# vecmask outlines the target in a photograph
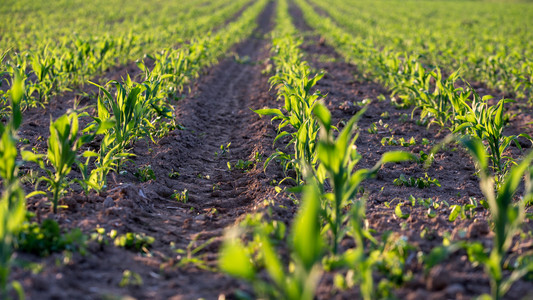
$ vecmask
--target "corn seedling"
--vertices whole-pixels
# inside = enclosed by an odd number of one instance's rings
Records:
[[[228,155],[230,151],[229,146],[230,148],[231,142],[228,142],[224,147],[223,143],[221,146],[220,144],[220,152],[218,151],[215,152],[215,157],[224,157]]]
[[[474,99],[471,105],[464,103],[467,111],[464,115],[457,117],[464,122],[454,131],[459,132],[466,130],[469,134],[486,142],[490,160],[492,164],[492,168],[497,176],[496,184],[499,186],[508,169],[514,162],[513,157],[505,156],[505,152],[513,141],[520,149],[521,147],[517,140],[520,136],[532,141],[533,140],[529,135],[525,134],[506,136],[503,134],[504,124],[504,104],[511,101],[504,99],[500,100],[495,106],[489,106],[488,101],[491,97],[484,97],[474,94]]]
[[[22,226],[26,212],[26,207],[24,191],[20,186],[17,179],[18,171],[18,164],[16,161],[18,153],[16,145],[16,130],[20,126],[21,120],[20,104],[23,96],[23,82],[19,76],[15,76],[10,92],[12,114],[7,126],[0,124],[0,175],[3,187],[0,200],[0,298],[8,298],[9,287],[8,283],[13,250],[12,248],[16,237]],[[24,298],[24,294],[22,288],[18,282],[12,282],[10,286],[16,290],[19,298]]]
[[[270,299],[313,299],[316,286],[321,274],[320,260],[322,255],[323,244],[320,233],[319,217],[320,209],[320,192],[318,186],[310,179],[308,184],[304,189],[302,200],[302,205],[295,220],[290,242],[291,256],[288,269],[284,267],[285,263],[279,259],[273,243],[266,230],[266,225],[261,225],[255,230],[254,237],[260,244],[259,251],[270,280],[265,282],[259,275],[256,267],[252,262],[251,253],[240,239],[239,234],[236,228],[226,233],[219,259],[219,266],[221,270],[235,277],[251,281],[257,294]]]
[[[390,136],[392,137],[386,137],[382,138],[381,143],[384,147],[384,145],[395,146],[409,147],[410,146],[416,145],[416,141],[414,137],[412,137],[408,140],[404,140],[406,139],[402,137],[398,139],[395,139],[394,136]]]
[[[254,162],[252,161],[245,161],[240,159],[235,163],[234,167],[237,169],[245,171],[245,172],[250,169],[253,168],[254,164]]]
[[[123,273],[122,278],[119,284],[119,287],[124,288],[124,287],[133,286],[141,286],[143,285],[143,281],[141,276],[137,273],[129,270],[125,270]]]
[[[461,205],[451,205],[450,208],[450,215],[449,213],[448,221],[452,222],[454,221],[459,217],[462,219],[471,219],[475,217],[476,213],[475,209],[478,208],[478,203],[474,198],[470,198],[470,202],[469,204]]]
[[[81,171],[82,179],[75,179],[82,187],[87,194],[92,189],[100,193],[107,185],[107,176],[109,172],[116,171],[117,167],[118,161],[129,156],[127,153],[119,153],[119,145],[112,145],[114,140],[113,135],[104,135],[100,145],[100,148],[98,152],[90,151],[86,151],[81,155],[86,158],[86,162],[78,162],[78,167]],[[94,158],[94,168],[89,171],[89,164],[92,158]],[[107,127],[103,126],[101,130],[97,130],[96,133],[99,133]],[[83,131],[86,131],[92,129],[90,126]],[[103,123],[99,125],[106,125]]]
[[[54,90],[57,88],[57,81],[60,77],[55,74],[55,70],[53,67],[55,63],[55,58],[47,55],[47,53],[36,53],[30,61],[33,73],[36,75],[37,79],[36,83],[34,85],[35,90],[39,93],[39,103],[47,103],[49,98]],[[44,52],[47,52],[45,48]]]
[[[12,253],[12,247],[17,235],[20,230],[25,217],[26,210],[24,192],[20,186],[15,182],[3,188],[2,196],[0,200],[0,295],[3,299],[7,298],[8,288],[9,287],[8,282],[11,265]],[[23,292],[21,286],[16,282],[10,283],[17,291],[19,295],[19,298],[23,298]]]
[[[179,178],[180,174],[178,171],[173,171],[173,170],[169,173],[168,177],[172,179],[176,179]]]
[[[155,239],[154,238],[143,233],[128,232],[124,234],[119,234],[116,230],[112,230],[108,233],[108,237],[112,239],[115,246],[119,247],[123,247],[127,249],[131,249],[135,251],[142,251],[145,253],[149,253],[148,249],[150,245],[154,243]]]
[[[129,146],[140,137],[144,135],[148,135],[147,129],[148,103],[142,97],[143,87],[131,81],[129,77],[124,85],[114,81],[108,82],[117,89],[116,97],[113,97],[110,91],[99,85],[95,84],[100,90],[101,94],[98,98],[98,116],[94,117],[95,123],[100,124],[107,122],[114,125],[105,134],[110,135],[111,149],[118,145],[116,152],[121,155],[127,152]],[[119,169],[122,158],[118,162]]]
[[[394,179],[393,183],[397,186],[417,187],[421,189],[430,187],[430,186],[434,185],[438,187],[442,186],[438,180],[439,179],[429,177],[426,172],[425,177],[414,178],[416,177],[408,177],[408,178],[403,174],[401,174],[399,178]]]
[[[172,198],[179,202],[186,203],[188,202],[189,198],[189,191],[186,189],[182,190],[184,191],[179,192],[175,190],[171,197]]]
[[[418,160],[419,164],[429,165],[430,163],[434,161],[435,157],[434,158],[434,153],[430,152],[429,154],[421,150],[419,153],[419,158]]]
[[[352,204],[356,201],[355,197],[359,190],[360,184],[365,180],[371,177],[378,171],[382,164],[393,162],[398,162],[415,159],[412,154],[405,152],[386,152],[372,169],[362,169],[354,170],[361,157],[354,144],[358,136],[355,132],[356,124],[357,120],[364,114],[365,108],[357,113],[345,126],[335,140],[333,133],[333,127],[331,124],[331,114],[324,105],[318,104],[315,108],[314,113],[320,124],[321,128],[317,151],[318,158],[320,162],[317,172],[317,178],[323,185],[327,177],[332,188],[333,192],[323,195],[326,200],[324,210],[324,217],[328,225],[327,230],[332,232],[331,244],[333,254],[337,254],[339,250],[338,246],[345,233],[342,225],[344,221],[343,210],[347,205]]]
[[[139,168],[137,170],[134,175],[140,180],[138,181],[145,182],[151,180],[155,180],[156,178],[155,174],[153,170],[150,165],[147,165],[147,166]]]
[[[491,295],[483,296],[488,299],[501,299],[506,293],[514,282],[526,274],[532,267],[527,265],[513,271],[509,277],[505,278],[503,274],[505,260],[505,256],[511,245],[512,239],[517,232],[525,217],[525,203],[533,200],[533,188],[531,184],[531,178],[533,175],[532,163],[533,159],[533,152],[531,152],[520,162],[516,165],[512,167],[504,178],[500,186],[495,189],[494,184],[494,179],[491,175],[489,169],[489,156],[485,150],[484,146],[480,140],[473,138],[466,138],[459,140],[469,151],[480,170],[480,187],[486,198],[494,226],[494,243],[489,255],[482,251],[478,254],[478,259],[485,264],[486,271],[490,277],[491,289]],[[521,179],[525,173],[527,181],[524,197],[513,205],[513,199],[518,189]]]
[[[175,251],[178,255],[177,257],[179,261],[176,265],[180,268],[183,268],[187,266],[192,265],[198,268],[205,270],[214,271],[214,269],[208,265],[207,260],[203,257],[206,256],[199,253],[214,242],[214,238],[210,238],[205,242],[195,247],[198,235],[196,235],[187,246],[186,249],[176,249]]]
[[[79,228],[72,229],[71,231],[62,233],[58,223],[55,220],[47,219],[40,224],[33,222],[25,222],[18,235],[17,240],[17,249],[24,252],[31,253],[41,256],[47,256],[54,252],[65,251],[78,252],[82,254],[86,254],[86,244],[88,237],[82,233]]]
[[[369,231],[363,225],[365,217],[366,206],[366,202],[363,197],[354,203],[350,212],[350,221],[348,231],[354,239],[357,247],[347,250],[343,255],[346,265],[354,269],[357,269],[357,272],[351,272],[354,281],[360,285],[360,290],[362,298],[366,300],[375,299],[375,289],[374,285],[373,272],[375,261],[373,258],[368,256],[366,247],[365,246],[365,240],[370,239],[373,243],[377,243],[372,237]]]
[[[322,78],[324,74],[318,74],[309,78],[310,73],[307,66],[304,65],[294,78],[290,77],[287,79],[279,76],[271,77],[272,84],[283,86],[279,90],[280,95],[285,99],[285,104],[284,109],[288,112],[284,114],[280,109],[265,109],[255,110],[255,112],[261,115],[273,115],[272,121],[277,120],[281,121],[278,127],[279,132],[274,141],[275,142],[285,137],[290,137],[289,145],[294,144],[294,154],[289,154],[279,151],[271,155],[265,162],[265,168],[272,159],[281,159],[285,165],[284,169],[294,168],[296,172],[296,182],[301,183],[301,171],[297,165],[301,162],[310,165],[315,165],[317,161],[315,152],[316,142],[318,131],[318,125],[316,121],[312,116],[313,109],[319,98],[323,97],[319,92],[311,93],[311,88]],[[290,125],[296,130],[293,134],[283,130],[286,125]],[[299,80],[296,82],[291,82],[295,80]]]
[[[28,161],[32,161],[39,164],[42,169],[46,171],[47,175],[40,178],[37,182],[44,181],[47,183],[52,194],[52,211],[57,214],[57,209],[59,198],[65,191],[69,184],[67,177],[78,158],[78,151],[81,146],[92,139],[92,136],[81,134],[78,125],[78,114],[73,112],[62,116],[50,124],[50,136],[48,140],[48,150],[45,157],[53,169],[53,171],[45,168],[42,155],[25,152],[23,158]],[[44,193],[38,191],[27,196],[31,196]]]

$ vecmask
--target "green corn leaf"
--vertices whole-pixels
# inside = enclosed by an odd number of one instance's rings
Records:
[[[103,120],[99,123],[96,131],[95,134],[105,134],[107,130],[108,130],[114,127],[115,125],[115,119],[113,118],[109,119],[107,119]]]
[[[11,88],[12,116],[12,122],[13,130],[17,130],[22,122],[21,101],[24,95],[24,83],[22,79],[20,72],[17,68],[15,72],[15,77]]]
[[[460,141],[467,149],[470,152],[474,159],[482,170],[485,171],[488,167],[488,159],[487,154],[482,143],[479,139],[469,137],[465,137],[465,138],[460,139]]]
[[[81,156],[86,158],[91,157],[98,157],[98,153],[97,153],[93,151],[87,150],[83,152]]]
[[[30,193],[25,196],[26,199],[28,199],[32,197],[39,196],[47,196],[47,193],[43,191],[34,191]]]
[[[280,287],[284,287],[285,283],[284,279],[285,279],[284,269],[268,237],[264,233],[260,238],[262,245],[261,249],[263,254],[264,259],[265,267],[268,273],[275,283]]]
[[[398,218],[405,219],[409,218],[410,214],[408,213],[403,213],[402,209],[401,208],[402,204],[400,203],[398,203],[395,208],[395,214]]]
[[[451,207],[451,211],[449,216],[448,221],[452,222],[456,220],[461,214],[461,206],[457,205],[452,205]]]
[[[498,192],[497,202],[501,205],[502,204],[508,205],[512,202],[512,198],[518,187],[520,183],[523,174],[531,167],[531,163],[533,159],[533,151],[531,151],[519,164],[513,167],[510,171],[501,187]]]
[[[498,104],[498,107],[494,114],[494,123],[497,128],[501,128],[503,125],[503,110],[505,101],[504,100],[500,100]]]
[[[255,276],[255,271],[253,266],[242,242],[237,238],[225,243],[221,250],[220,257],[218,263],[221,270],[235,277],[242,278],[248,280],[252,280]]]
[[[320,257],[322,250],[322,244],[320,232],[319,218],[320,202],[318,187],[314,183],[309,183],[304,189],[304,193],[302,199],[301,209],[296,217],[293,230],[292,241],[295,254],[301,261],[307,271],[311,270],[313,266]]]
[[[19,230],[25,218],[26,211],[26,207],[24,199],[24,192],[16,183],[10,185],[5,188],[1,196],[0,203],[0,221],[0,237],[2,237],[2,247],[10,247],[9,243],[13,237]],[[3,240],[7,238],[9,240]]]
[[[291,134],[285,131],[283,131],[279,133],[275,138],[273,142],[274,145],[278,140],[284,138],[282,137],[290,136]]]
[[[278,109],[259,109],[257,110],[252,110],[256,113],[260,115],[273,115],[279,117],[284,117],[283,113]]]
[[[16,180],[17,172],[16,160],[17,154],[17,150],[15,141],[13,138],[11,131],[6,128],[0,127],[1,132],[0,143],[0,177],[7,181],[3,184],[9,184]]]
[[[326,131],[329,132],[331,129],[331,114],[329,111],[323,104],[319,103],[314,107],[313,112],[318,119],[319,122],[324,126]]]
[[[381,164],[392,163],[396,163],[406,161],[416,161],[417,159],[415,155],[411,153],[403,151],[391,151],[383,154],[380,160]]]

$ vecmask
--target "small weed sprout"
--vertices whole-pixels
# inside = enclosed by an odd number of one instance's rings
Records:
[[[171,197],[177,201],[179,202],[186,203],[188,202],[189,196],[189,191],[186,189],[182,190],[184,191],[179,192],[175,190]]]
[[[152,165],[148,165],[143,167],[137,169],[137,170],[134,175],[142,182],[146,182],[150,180],[155,180],[156,178],[156,176],[151,166]]]

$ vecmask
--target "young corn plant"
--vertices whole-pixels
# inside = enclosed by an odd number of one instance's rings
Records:
[[[34,84],[35,88],[39,95],[39,103],[47,103],[49,98],[52,93],[57,87],[57,81],[58,77],[55,73],[55,69],[54,67],[55,61],[55,57],[49,56],[45,48],[42,53],[35,53],[30,61],[33,73],[37,76],[37,82]]]
[[[494,227],[493,249],[488,253],[483,252],[478,254],[478,260],[485,264],[485,268],[490,278],[491,290],[491,295],[484,295],[482,299],[502,299],[513,283],[533,269],[532,265],[526,265],[512,271],[509,277],[505,278],[503,273],[507,251],[510,249],[513,238],[518,231],[525,217],[525,203],[533,200],[533,187],[530,182],[533,177],[533,150],[523,160],[511,168],[499,186],[495,190],[494,179],[489,169],[489,157],[482,142],[476,138],[462,138],[461,142],[469,151],[480,170],[480,187],[486,198]],[[514,204],[513,200],[524,173],[527,177],[525,195]]]
[[[77,161],[76,163],[81,172],[82,178],[80,179],[73,179],[81,186],[85,193],[87,195],[92,189],[99,193],[107,187],[107,176],[109,172],[116,171],[118,161],[127,157],[125,154],[119,153],[119,145],[112,146],[113,138],[111,135],[105,135],[102,139],[98,152],[87,150],[81,156],[86,158],[85,162]],[[94,168],[88,169],[92,158],[95,158],[94,163]]]
[[[296,176],[295,180],[299,185],[302,181],[302,173],[299,166],[300,163],[307,164],[312,166],[316,165],[317,160],[316,155],[316,142],[319,128],[318,124],[312,115],[313,109],[319,98],[323,97],[319,92],[311,93],[312,87],[322,78],[324,74],[317,74],[309,79],[310,72],[307,67],[303,67],[296,76],[297,81],[292,84],[288,82],[294,78],[285,80],[280,78],[277,78],[282,86],[279,90],[280,95],[285,99],[285,113],[278,109],[263,109],[255,110],[255,112],[261,115],[270,115],[274,116],[271,120],[282,120],[278,127],[278,134],[275,139],[274,142],[287,136],[291,137],[288,145],[294,145],[294,154],[286,154],[282,152],[276,152],[265,161],[265,167],[273,158],[281,158],[288,156],[289,160],[285,162],[289,164],[296,170]],[[296,131],[292,133],[283,130],[288,124]]]
[[[59,198],[64,190],[68,185],[67,176],[70,172],[72,167],[76,161],[78,156],[77,152],[83,144],[89,141],[90,136],[86,135],[80,135],[78,117],[77,113],[72,113],[60,117],[50,125],[50,136],[48,140],[48,146],[47,159],[55,171],[53,177],[51,172],[48,177],[44,179],[49,183],[52,193],[53,212],[57,214],[57,207]]]
[[[32,95],[36,92],[39,92],[39,88],[37,84],[31,82],[28,75],[25,71],[29,68],[27,59],[19,53],[14,55],[13,60],[7,63],[7,74],[13,78],[16,76],[20,77],[23,83],[23,96],[20,103],[22,112],[23,110],[24,112],[27,108],[40,106],[44,108],[44,104],[40,102]]]
[[[306,62],[301,61],[301,54],[298,47],[302,42],[289,34],[278,36],[273,39],[275,55],[273,59],[276,65],[276,74],[269,79],[271,86],[276,86],[279,98],[284,100],[284,113],[279,109],[264,109],[254,110],[260,115],[268,115],[273,116],[272,121],[279,120],[278,133],[273,143],[285,137],[291,137],[288,146],[294,145],[294,154],[288,154],[282,151],[278,151],[271,155],[265,162],[265,168],[272,159],[281,159],[285,169],[295,169],[297,185],[302,183],[302,176],[299,163],[315,166],[317,162],[316,153],[316,142],[319,127],[312,115],[313,107],[324,96],[318,91],[313,92],[312,89],[325,73],[319,73],[312,76],[309,67]],[[289,124],[292,130],[284,130]]]
[[[95,84],[100,90],[101,94],[98,98],[97,113],[97,117],[93,117],[94,121],[92,126],[108,123],[114,125],[106,131],[105,134],[110,136],[108,139],[110,149],[117,147],[116,152],[121,158],[116,165],[119,169],[123,159],[128,156],[127,152],[132,143],[143,136],[149,136],[147,124],[148,123],[149,105],[146,100],[142,98],[143,86],[133,83],[128,76],[127,80],[124,85],[115,81],[108,82],[116,88],[116,97],[112,96],[111,91],[102,86]]]
[[[361,158],[354,144],[358,136],[355,132],[357,122],[367,109],[363,109],[350,119],[338,136],[334,138],[330,112],[324,105],[318,104],[313,111],[320,125],[320,136],[318,142],[317,153],[320,164],[317,171],[317,177],[320,183],[324,186],[327,178],[333,192],[324,195],[323,215],[327,225],[325,231],[331,232],[331,250],[334,255],[339,254],[339,243],[345,235],[347,228],[343,226],[346,216],[342,213],[346,207],[355,203],[357,194],[361,183],[375,174],[383,164],[391,162],[399,162],[409,160],[416,160],[415,156],[407,152],[395,151],[385,153],[372,169],[354,169]],[[361,212],[355,212],[357,216]]]
[[[165,87],[167,78],[171,78],[170,74],[161,75],[146,71],[145,80],[142,84],[144,91],[144,96],[145,100],[148,105],[148,112],[146,117],[147,121],[146,124],[148,128],[149,136],[154,143],[156,143],[154,136],[160,137],[169,131],[177,127],[174,118],[174,107],[168,103],[163,89]]]
[[[10,269],[11,267],[12,249],[15,238],[20,230],[25,219],[26,211],[26,205],[24,192],[17,182],[7,186],[4,186],[0,201],[0,295],[2,299],[6,299],[9,288],[8,282]],[[22,287],[17,283],[12,283],[12,287],[18,292],[20,299],[23,299],[23,294]]]
[[[259,241],[260,245],[259,251],[270,280],[266,281],[260,277],[247,248],[238,236],[238,231],[229,231],[226,235],[219,259],[219,266],[221,270],[235,277],[247,280],[252,283],[257,294],[269,299],[288,299],[293,300],[314,299],[315,289],[322,272],[321,259],[323,252],[323,243],[320,233],[319,215],[320,211],[320,192],[317,184],[311,177],[304,189],[301,206],[295,219],[292,232],[290,236],[290,260],[286,269],[286,263],[281,260],[268,234],[264,228],[257,228],[253,238]]]
[[[22,122],[22,112],[24,109],[24,100],[26,91],[25,78],[25,74],[19,69],[10,67],[11,69],[10,75],[12,79],[12,82],[10,90],[6,92],[6,97],[5,101],[7,101],[5,108],[3,108],[1,113],[5,113],[6,116],[9,116],[9,122],[6,127],[14,133],[20,126]]]
[[[6,64],[4,61],[7,56],[9,52],[9,50],[7,50],[2,53],[0,51],[0,118],[5,118],[9,117],[10,110],[9,109],[10,104],[9,91],[4,91],[2,88],[2,84],[6,81],[4,77],[5,76],[9,74],[5,65]]]
[[[0,176],[5,187],[13,185],[18,180],[18,165],[16,161],[18,153],[16,146],[16,133],[22,122],[21,102],[24,95],[24,82],[21,74],[15,73],[13,80],[11,89],[9,91],[10,97],[11,115],[9,120],[6,125],[0,124],[0,132],[1,136],[0,145],[0,152],[1,156],[0,163]]]
[[[11,100],[12,113],[11,118],[6,126],[0,123],[0,175],[3,187],[0,202],[0,298],[4,299],[8,299],[9,286],[8,282],[13,250],[12,249],[14,240],[22,226],[26,213],[26,205],[24,192],[19,184],[18,177],[18,165],[16,161],[18,153],[16,145],[16,131],[21,124],[22,118],[20,107],[21,101],[24,94],[24,83],[21,76],[14,76],[12,87],[9,92]],[[19,283],[14,282],[10,284],[17,292],[20,299],[24,299],[24,294],[22,288]]]
[[[444,79],[440,69],[438,68],[431,72],[425,71],[423,67],[419,67],[419,78],[413,80],[406,93],[409,93],[410,97],[417,100],[414,101],[416,106],[412,113],[412,117],[417,108],[421,110],[420,119],[422,121],[427,118],[431,120],[429,124],[433,123],[438,125],[441,128],[449,128],[453,131],[461,123],[458,117],[464,114],[465,110],[464,103],[467,103],[472,92],[464,89],[455,87],[455,82],[460,78],[458,72],[452,73],[448,78]],[[433,92],[429,91],[433,84],[434,86]]]
[[[492,168],[496,175],[496,184],[498,188],[501,185],[509,167],[514,163],[514,159],[504,154],[513,141],[521,149],[520,145],[517,141],[519,137],[523,137],[533,142],[533,140],[530,136],[524,133],[517,135],[506,136],[503,134],[504,124],[504,104],[511,101],[503,98],[495,105],[491,107],[488,103],[490,96],[481,97],[474,92],[474,98],[471,105],[463,102],[466,112],[463,116],[457,116],[463,123],[456,128],[455,133],[465,131],[470,135],[486,142],[490,160],[492,165]]]
[[[82,145],[88,142],[93,137],[81,133],[79,129],[78,114],[74,112],[62,116],[50,124],[50,135],[48,139],[48,148],[46,156],[39,155],[28,152],[23,153],[23,158],[27,161],[32,161],[38,164],[48,174],[39,179],[37,184],[44,180],[47,183],[52,194],[52,211],[56,214],[59,199],[71,182],[67,178],[78,157],[78,152]],[[46,158],[53,171],[44,166],[43,158]],[[38,191],[27,196],[33,196],[37,194],[44,194]]]

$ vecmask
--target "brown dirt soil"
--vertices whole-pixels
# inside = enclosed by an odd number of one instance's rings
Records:
[[[469,299],[490,291],[488,278],[481,267],[473,267],[469,262],[465,251],[456,252],[442,263],[425,272],[424,267],[417,259],[417,252],[428,253],[432,248],[442,245],[444,233],[450,234],[453,240],[478,241],[487,247],[491,247],[493,235],[487,224],[490,217],[488,210],[478,207],[474,218],[448,222],[450,209],[443,206],[437,210],[437,216],[431,219],[427,215],[427,209],[420,205],[406,205],[410,194],[417,198],[431,198],[438,201],[445,201],[452,205],[469,204],[469,198],[483,199],[473,162],[464,150],[452,145],[447,149],[436,154],[434,163],[426,170],[421,164],[411,163],[389,164],[382,167],[376,178],[366,182],[363,187],[367,196],[367,219],[369,228],[375,230],[375,236],[379,237],[388,231],[407,240],[412,247],[407,257],[405,271],[413,275],[413,279],[394,289],[396,296],[401,299]],[[411,110],[396,109],[390,102],[390,92],[376,83],[356,80],[357,66],[346,63],[343,58],[317,36],[305,22],[298,7],[291,2],[290,11],[296,25],[305,37],[303,48],[312,67],[326,71],[324,78],[318,82],[316,88],[326,95],[326,104],[332,112],[334,123],[341,125],[363,107],[356,104],[366,99],[373,100],[358,123],[360,136],[355,143],[362,158],[358,166],[368,168],[374,165],[385,151],[402,150],[417,154],[421,151],[428,153],[433,145],[444,138],[448,132],[440,130],[434,125],[428,128],[416,124],[417,114],[411,119]],[[332,284],[334,275],[326,274],[319,287],[318,299],[353,299],[358,297],[358,290],[337,291]],[[427,172],[428,177],[438,179],[441,185],[422,189],[414,187],[395,186],[392,182],[402,174],[408,177],[424,177]],[[533,296],[531,292],[533,285],[531,281],[522,280],[515,283],[507,295],[506,299],[521,299]],[[382,138],[391,136],[408,140],[415,137],[416,145],[408,147],[381,145]],[[512,248],[513,254],[522,253],[531,248],[531,238],[524,240],[516,240]],[[521,117],[520,122],[513,121],[507,132],[524,132],[525,117]],[[411,215],[406,219],[399,219],[394,212],[395,206],[404,201],[403,212]],[[379,124],[380,120],[388,127],[378,125],[377,133],[367,132],[373,123]],[[525,153],[513,146],[508,154],[517,157]],[[526,232],[530,230],[532,225],[529,219],[523,227]],[[423,146],[420,141],[425,138],[430,141],[430,145]],[[387,100],[377,101],[379,95],[384,95]],[[350,241],[345,241],[348,247],[354,244]],[[524,146],[531,147],[527,142]]]
[[[176,249],[186,249],[190,245],[193,249],[209,241],[208,246],[194,255],[205,262],[207,268],[216,268],[216,257],[224,230],[246,215],[263,209],[265,200],[272,199],[288,208],[282,211],[274,210],[275,214],[291,215],[296,209],[291,201],[277,194],[270,182],[284,178],[281,169],[273,165],[264,173],[261,161],[245,172],[234,168],[230,171],[227,166],[228,160],[233,165],[239,160],[253,160],[256,152],[266,158],[271,154],[275,128],[267,118],[260,118],[251,110],[274,105],[275,94],[269,90],[268,76],[261,74],[269,57],[269,37],[264,35],[271,30],[274,7],[272,2],[258,20],[259,28],[252,36],[234,49],[238,56],[251,58],[242,63],[232,58],[225,59],[199,79],[189,94],[176,105],[177,120],[187,129],[174,131],[155,144],[138,141],[133,150],[135,156],[125,169],[127,173],[123,175],[112,174],[108,190],[104,194],[86,197],[72,192],[61,201],[69,207],[56,215],[50,214],[47,199],[30,200],[29,210],[35,212],[39,220],[50,218],[56,219],[62,228],[81,228],[84,233],[93,233],[97,226],[110,231],[144,233],[155,238],[154,244],[143,254],[117,247],[90,242],[87,255],[74,254],[73,258],[66,258],[61,253],[44,258],[22,253],[16,253],[17,260],[42,264],[42,271],[35,274],[24,268],[15,268],[12,278],[22,283],[28,299],[99,299],[129,296],[141,299],[214,299],[223,294],[231,295],[237,289],[249,289],[245,285],[225,275],[199,268],[192,264],[178,265],[187,254],[176,253]],[[43,115],[59,116],[72,106],[74,100],[66,95],[42,112],[34,109],[26,112],[20,136],[29,140],[31,146],[41,150],[46,148],[48,120]],[[141,276],[143,285],[119,287],[125,270],[129,270]],[[153,169],[157,179],[142,183],[133,175],[136,169],[148,165]],[[188,203],[183,203],[172,199],[171,194],[185,190],[189,191]],[[214,156],[221,146],[230,143],[229,154]],[[179,178],[169,178],[170,172],[179,172]],[[87,102],[95,100],[88,97]]]

